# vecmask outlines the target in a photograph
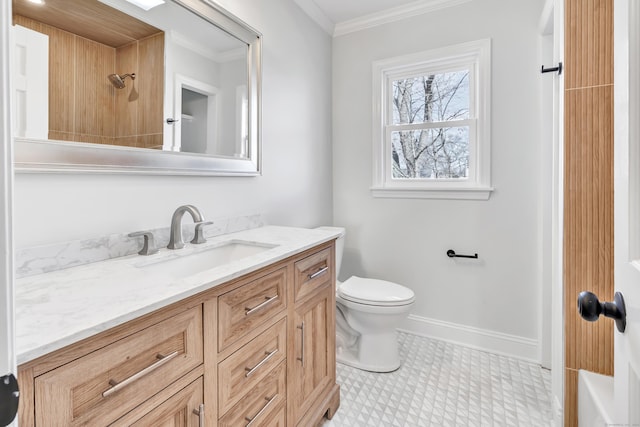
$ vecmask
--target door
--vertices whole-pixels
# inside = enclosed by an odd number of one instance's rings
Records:
[[[177,73],[175,79],[174,102],[174,116],[170,122],[174,128],[173,141],[165,141],[163,149],[168,150],[193,153],[224,155],[228,154],[218,150],[218,112],[218,89],[211,85]]]
[[[615,332],[614,396],[616,423],[623,425],[640,425],[640,328],[640,92],[640,6],[638,0],[615,0],[614,15],[614,177],[614,193],[615,289],[624,296],[627,315],[625,333]]]
[[[13,132],[16,137],[39,139],[48,139],[48,108],[49,102],[48,98],[49,60],[49,36],[18,25],[13,25],[12,30],[13,43],[12,48],[12,86],[13,94],[12,98]]]

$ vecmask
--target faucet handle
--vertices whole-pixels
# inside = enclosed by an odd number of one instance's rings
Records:
[[[143,236],[144,240],[142,249],[137,254],[144,255],[151,255],[157,253],[158,249],[155,244],[155,240],[152,231],[140,231],[138,232],[134,232],[127,235],[130,237],[136,237]]]
[[[195,233],[193,238],[190,243],[195,244],[201,244],[206,242],[206,240],[204,236],[204,226],[213,224],[213,221],[203,221],[199,222],[195,222]]]

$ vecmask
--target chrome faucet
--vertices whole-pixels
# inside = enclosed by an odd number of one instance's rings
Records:
[[[211,224],[213,222],[205,222],[199,210],[194,205],[183,205],[176,209],[172,217],[171,223],[170,240],[168,246],[169,249],[179,249],[185,246],[182,235],[182,218],[185,212],[189,212],[192,217],[194,222],[196,225],[196,230],[194,238],[191,242],[196,244],[201,243],[205,243],[202,227],[205,225]]]

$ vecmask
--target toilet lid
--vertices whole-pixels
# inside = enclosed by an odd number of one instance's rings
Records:
[[[386,306],[405,305],[412,303],[415,296],[412,290],[395,283],[382,280],[353,276],[340,285],[338,289],[339,296],[347,300],[362,304]]]

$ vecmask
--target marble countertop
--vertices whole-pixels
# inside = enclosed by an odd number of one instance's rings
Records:
[[[210,238],[204,245],[189,245],[179,250],[161,249],[159,253],[149,256],[133,255],[27,277],[16,280],[15,293],[16,354],[18,364],[22,364],[53,351],[178,301],[206,290],[337,237],[337,232],[329,230],[266,226]],[[268,246],[273,246],[261,252],[183,278],[175,279],[163,274],[155,274],[139,267],[150,263],[206,250],[234,240]]]

